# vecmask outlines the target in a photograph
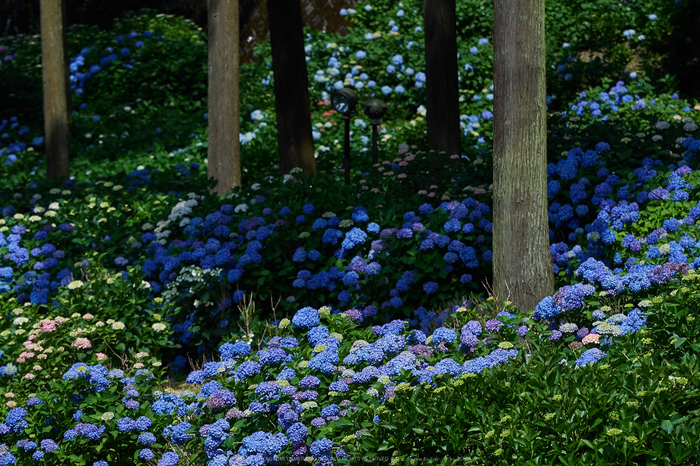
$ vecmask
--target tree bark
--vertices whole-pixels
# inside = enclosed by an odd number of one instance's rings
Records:
[[[458,74],[456,30],[456,9],[455,0],[424,0],[424,22],[426,69],[426,90],[428,145],[430,150],[445,151],[447,155],[461,154],[461,147],[459,109]]]
[[[300,0],[268,0],[267,4],[272,52],[272,65],[274,76],[275,105],[277,122],[279,159],[281,173],[285,174],[295,167],[302,168],[306,175],[315,175],[315,163],[310,111],[310,103],[304,45],[302,17]]]
[[[69,96],[68,61],[65,45],[66,37],[65,3],[61,0],[40,0],[42,68],[45,142],[47,156],[47,175],[49,179],[69,178],[69,147],[68,143],[69,125]]]
[[[218,181],[212,192],[222,195],[231,192],[233,188],[241,186],[240,141],[239,142],[240,126],[239,80],[240,72],[239,39],[239,15],[238,0],[209,0],[208,5],[208,138],[208,177]]]
[[[553,270],[549,251],[546,158],[546,120],[544,0],[494,0],[494,192],[493,255],[494,293],[497,299],[509,300],[524,310],[532,310],[543,297],[553,294]]]

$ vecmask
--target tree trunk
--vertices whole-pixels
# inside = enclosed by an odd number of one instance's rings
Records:
[[[456,13],[455,0],[424,0],[426,73],[427,126],[428,132],[428,145],[430,150],[445,151],[447,155],[461,154],[460,124],[459,115],[458,71],[457,54],[456,27]]]
[[[217,184],[213,191],[220,195],[231,192],[233,188],[241,186],[240,144],[239,140],[240,126],[239,82],[240,69],[239,48],[239,15],[238,0],[208,0],[208,126],[209,130],[208,143],[208,177],[216,180]]]
[[[553,272],[549,250],[546,157],[546,121],[544,0],[494,0],[494,198],[493,255],[494,293],[497,299],[509,300],[524,310],[534,309],[541,299],[553,293]]]
[[[279,159],[281,172],[285,174],[295,167],[302,168],[306,175],[315,175],[315,163],[310,111],[310,104],[304,44],[301,5],[300,0],[268,0],[267,4],[272,52],[272,65],[274,76],[275,105],[277,122]]]
[[[69,178],[69,148],[68,143],[69,121],[69,96],[68,61],[65,45],[66,41],[65,16],[65,3],[61,0],[40,0],[42,68],[45,142],[47,156],[47,175],[49,179],[64,178]]]

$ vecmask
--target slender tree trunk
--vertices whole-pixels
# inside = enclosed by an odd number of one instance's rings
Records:
[[[216,180],[217,184],[213,191],[220,195],[231,192],[233,188],[241,186],[240,144],[239,140],[240,126],[239,82],[240,69],[239,46],[239,15],[238,0],[208,0],[208,125],[209,129],[208,144],[208,177]]]
[[[275,107],[276,111],[278,136],[278,148],[281,172],[284,174],[296,167],[302,168],[307,175],[315,175],[315,163],[310,111],[310,103],[304,45],[302,17],[300,0],[268,0],[267,5],[273,59],[272,64],[274,76]]]
[[[66,41],[65,16],[65,3],[61,0],[40,0],[43,93],[45,142],[47,154],[47,175],[49,179],[64,178],[69,178],[69,148],[68,144],[69,124],[69,88],[67,52],[65,46]]]
[[[509,300],[523,309],[532,310],[541,299],[553,292],[553,274],[549,248],[546,185],[546,124],[544,0],[494,0],[494,205],[493,250],[494,293],[498,299]]]
[[[428,145],[430,150],[445,151],[447,155],[461,154],[459,107],[457,51],[456,30],[456,11],[455,0],[424,0],[426,73],[427,126],[428,130]]]

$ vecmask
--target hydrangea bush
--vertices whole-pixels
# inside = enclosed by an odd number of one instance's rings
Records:
[[[553,27],[548,38],[550,123],[547,172],[552,265],[558,288],[534,309],[519,309],[488,296],[491,266],[490,5],[471,1],[459,6],[461,107],[465,154],[423,153],[425,120],[420,3],[374,1],[344,11],[357,25],[345,38],[309,31],[306,48],[313,100],[318,176],[306,179],[298,169],[280,178],[274,164],[274,115],[266,44],[258,48],[259,60],[244,66],[242,144],[246,186],[222,198],[207,194],[204,33],[187,21],[150,12],[117,22],[112,32],[75,27],[69,36],[74,109],[72,180],[44,181],[43,136],[31,125],[31,91],[25,114],[0,116],[0,173],[3,177],[0,225],[0,381],[0,464],[159,464],[259,465],[291,459],[319,464],[352,464],[361,458],[407,465],[432,456],[447,464],[484,464],[698,462],[698,327],[696,316],[700,257],[696,222],[700,217],[697,166],[700,105],[654,88],[668,83],[651,80],[654,49],[646,45],[670,26],[657,5],[635,1],[636,11],[610,4],[611,27],[575,20],[592,6],[584,1],[580,12],[559,4],[547,11]],[[350,187],[342,183],[337,115],[327,108],[330,91],[345,84],[391,102],[391,115],[381,128],[383,155],[377,167],[368,163],[368,124],[359,116],[353,124],[354,168]],[[30,90],[39,44],[35,37],[4,39],[2,78],[24,73]],[[632,53],[647,60],[635,73],[624,70]],[[606,49],[605,61],[587,54]]]

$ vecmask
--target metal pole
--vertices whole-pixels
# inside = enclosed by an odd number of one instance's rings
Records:
[[[340,118],[345,121],[345,129],[344,152],[344,159],[345,181],[345,185],[350,185],[350,116],[344,115]]]
[[[374,119],[371,123],[372,127],[372,156],[373,170],[375,165],[378,163],[378,129],[379,121]]]

